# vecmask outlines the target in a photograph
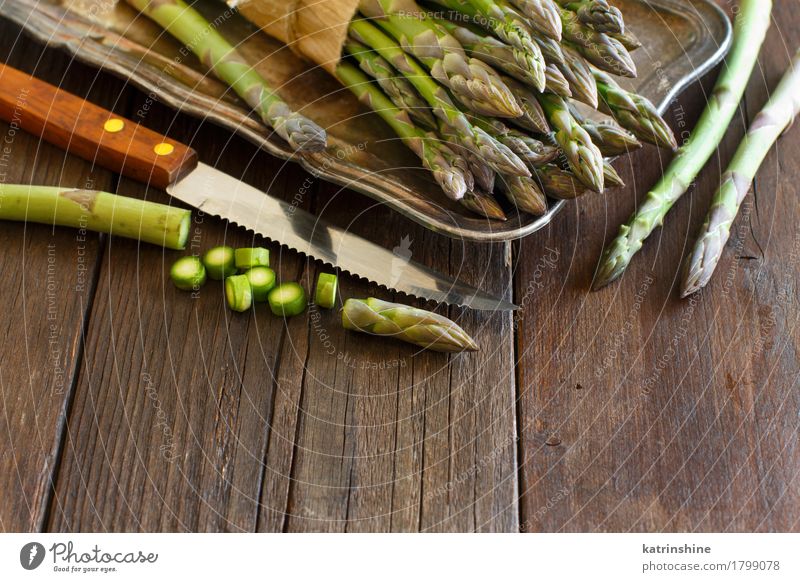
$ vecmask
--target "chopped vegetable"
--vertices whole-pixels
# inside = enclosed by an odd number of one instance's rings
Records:
[[[267,267],[254,267],[244,274],[248,278],[252,292],[254,302],[266,302],[270,291],[275,287],[276,277],[275,272],[271,269]]]
[[[289,283],[284,283],[273,289],[269,292],[268,299],[272,312],[276,315],[284,317],[297,315],[303,312],[307,306],[307,299],[305,291],[302,286],[296,283],[291,282]]]
[[[159,245],[170,249],[183,250],[188,239],[191,222],[190,211],[166,205],[158,204],[99,191],[39,186],[0,184],[0,220],[9,220],[38,223],[76,228],[109,234]]]
[[[253,300],[253,295],[249,280],[246,275],[233,275],[225,279],[225,288],[226,298],[229,306],[233,311],[242,312],[249,310],[252,306]]]
[[[329,309],[334,307],[338,288],[338,277],[334,274],[324,273],[320,273],[317,282],[315,294],[315,302],[318,306]]]
[[[268,267],[270,263],[268,249],[258,247],[260,248],[244,248],[236,249],[235,254],[235,265],[237,269],[246,270],[259,266]]]
[[[173,265],[170,272],[171,277],[174,283],[177,288],[186,291],[190,291],[197,290],[205,284],[206,280],[206,270],[201,260],[196,257],[191,256],[178,259]]]
[[[226,246],[221,246],[210,249],[204,256],[203,261],[209,277],[215,280],[222,280],[236,273],[235,257],[233,248]]]

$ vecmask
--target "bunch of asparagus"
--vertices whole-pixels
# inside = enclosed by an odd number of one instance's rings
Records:
[[[447,196],[486,218],[506,220],[504,210],[493,195],[501,191],[518,210],[540,216],[547,210],[547,198],[572,199],[589,190],[597,192],[623,183],[606,158],[626,152],[646,142],[672,149],[678,147],[671,131],[649,100],[621,88],[612,75],[635,77],[636,69],[629,52],[640,45],[627,31],[621,12],[603,0],[432,0],[424,7],[413,0],[360,0],[359,13],[351,23],[344,57],[337,69],[339,80],[383,118],[430,171]],[[594,115],[587,115],[587,107],[608,115],[599,123]]]

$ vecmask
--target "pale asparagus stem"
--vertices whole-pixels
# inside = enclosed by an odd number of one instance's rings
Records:
[[[460,327],[451,320],[434,313],[400,304],[387,302],[374,298],[361,299],[347,299],[342,312],[342,322],[345,329],[363,332],[374,335],[390,337],[435,351],[448,352],[475,351],[479,349],[474,340]]]
[[[546,82],[546,91],[568,99],[573,96],[569,82],[561,71],[557,65],[551,65],[553,64],[547,66],[545,70]]]
[[[543,191],[550,197],[561,200],[569,200],[577,198],[587,193],[585,185],[580,182],[575,175],[568,171],[560,168],[554,164],[548,164],[534,168],[534,179],[538,181]]]
[[[580,122],[582,126],[589,134],[593,142],[601,152],[603,156],[614,156],[626,154],[633,150],[641,147],[641,142],[632,134],[615,123],[607,122],[599,122],[587,119],[581,119]]]
[[[323,150],[326,145],[326,132],[314,122],[294,111],[280,98],[264,78],[252,68],[230,44],[195,10],[181,0],[125,0],[131,5],[156,22],[164,29],[183,43],[218,77],[230,86],[257,113],[264,123],[271,127],[294,148],[302,152],[314,152]]]
[[[620,227],[618,235],[606,249],[600,264],[594,286],[598,290],[622,275],[633,257],[641,248],[644,241],[663,221],[667,213],[686,190],[716,150],[736,111],[756,62],[758,54],[770,24],[772,4],[771,0],[741,0],[735,26],[733,45],[707,106],[690,137],[680,149],[660,180],[647,195],[643,203],[627,222]]]
[[[466,208],[479,215],[493,220],[506,221],[507,217],[502,208],[491,194],[478,190],[471,190],[466,193],[464,197],[459,202]]]
[[[677,146],[677,142],[673,132],[650,101],[641,96],[623,89],[607,74],[597,69],[593,69],[600,97],[600,110],[609,114],[622,126],[641,140],[662,147],[675,150]]]
[[[509,77],[504,77],[505,82],[514,95],[523,110],[523,115],[510,121],[514,124],[530,131],[547,134],[551,131],[547,118],[537,97],[537,94],[534,89],[519,82]]]
[[[731,226],[757,172],[774,144],[800,112],[800,50],[795,54],[789,69],[764,108],[756,117],[722,178],[722,183],[713,200],[710,209],[693,248],[686,259],[681,294],[685,297],[705,287],[710,280],[718,264],[721,254],[730,235]]]
[[[562,46],[563,62],[557,65],[559,69],[568,82],[572,95],[575,99],[584,103],[597,110],[598,105],[598,90],[595,79],[592,72],[591,66],[579,53],[569,46]]]
[[[467,16],[474,22],[489,30],[502,41],[526,53],[534,54],[535,50],[534,36],[526,20],[505,0],[431,0],[435,3]]]
[[[499,141],[507,146],[529,165],[539,165],[551,162],[561,153],[558,148],[552,145],[544,143],[518,130],[509,127],[499,120],[477,115],[471,115],[470,120],[475,126],[480,128]]]
[[[357,68],[349,63],[343,61],[336,67],[337,77],[347,87],[364,103],[383,118],[386,123],[394,130],[406,146],[417,154],[424,166],[432,172],[435,179],[448,197],[458,200],[467,192],[469,179],[466,175],[465,167],[453,163],[457,156],[433,134],[428,134],[415,126],[406,112],[396,107],[380,89],[375,85]]]
[[[604,158],[603,168],[604,166],[604,173],[605,185],[608,187],[624,187],[625,183],[614,167],[612,166],[610,161]]]
[[[428,17],[414,0],[360,0],[359,6],[361,13],[373,20],[394,38],[404,50],[418,59],[429,69],[431,76],[451,90],[458,100],[469,103],[478,112],[499,117],[515,117],[521,114],[513,98],[495,71],[481,60],[468,57],[460,43],[444,28]]]
[[[546,36],[555,40],[560,40],[562,33],[562,25],[558,6],[551,0],[510,0],[511,4],[517,7],[522,14],[527,17],[528,23],[534,28]]]
[[[540,90],[544,90],[546,79],[544,58],[538,46],[534,45],[534,52],[524,51],[503,42],[495,37],[477,32],[470,28],[460,25],[448,20],[438,20],[436,21],[458,40],[470,56],[483,61],[491,66],[504,71],[521,81],[528,83]]]
[[[637,76],[636,66],[626,48],[616,39],[603,33],[597,32],[581,23],[575,14],[567,10],[562,10],[562,19],[564,40],[575,47],[590,63],[603,70],[620,76],[633,77]]]
[[[499,188],[516,207],[519,210],[537,216],[543,215],[547,210],[547,205],[546,198],[535,178],[530,178],[514,176],[500,176],[498,182]]]
[[[53,226],[62,226],[110,234],[114,236],[134,239],[172,249],[183,250],[187,242],[191,225],[191,211],[170,206],[119,196],[105,192],[54,187],[23,185],[0,184],[0,220],[8,220],[37,223]]]
[[[604,188],[604,181],[603,158],[599,150],[593,143],[589,135],[580,125],[571,114],[568,104],[561,98],[550,94],[543,94],[538,97],[551,125],[555,130],[555,139],[563,152],[570,169],[586,186],[598,192],[602,192]]]
[[[426,102],[406,78],[401,75],[384,59],[364,45],[348,38],[344,46],[345,50],[356,59],[361,70],[377,81],[380,86],[395,105],[407,112],[415,123],[429,130],[437,129],[437,123]]]
[[[624,22],[622,14],[618,8],[610,6],[606,0],[558,0],[561,5],[571,11],[576,13],[579,21],[596,31],[602,33],[608,33],[621,34],[625,32]]]
[[[438,127],[439,135],[459,154],[465,159],[473,176],[477,186],[486,192],[492,192],[494,188],[496,172],[489,165],[473,152],[459,143],[458,134],[452,127],[441,120],[438,120]]]
[[[454,105],[446,89],[433,80],[414,58],[405,53],[394,41],[375,26],[364,20],[357,19],[350,23],[349,32],[355,39],[376,51],[410,81],[428,103],[435,115],[453,128],[458,135],[458,142],[471,150],[496,171],[517,175],[529,176],[530,173],[523,161],[508,148],[481,130],[472,126],[465,115]]]

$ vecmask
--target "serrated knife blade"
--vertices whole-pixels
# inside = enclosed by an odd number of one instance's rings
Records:
[[[244,227],[280,244],[353,275],[363,277],[388,289],[419,298],[481,310],[513,310],[518,308],[511,303],[445,276],[348,231],[334,226],[296,206],[270,196],[260,190],[210,166],[200,163],[187,176],[167,187],[167,193],[206,214],[223,218],[236,225]]]

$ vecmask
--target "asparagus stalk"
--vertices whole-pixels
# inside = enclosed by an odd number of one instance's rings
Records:
[[[515,176],[501,176],[498,182],[500,188],[512,203],[520,210],[538,216],[544,214],[547,210],[547,204],[545,196],[535,178],[531,178]]]
[[[689,139],[680,149],[661,179],[647,195],[643,203],[627,222],[620,227],[618,235],[606,249],[600,264],[594,288],[599,289],[621,276],[648,236],[662,223],[667,213],[701,171],[719,144],[735,113],[757,60],[758,53],[770,24],[772,0],[741,0],[736,20],[733,45],[707,106]]]
[[[565,98],[569,98],[573,96],[569,81],[561,71],[557,65],[550,64],[545,68],[546,86],[546,91]]]
[[[502,208],[492,195],[480,190],[472,190],[467,192],[463,198],[459,202],[466,208],[479,215],[493,220],[506,221],[507,218]]]
[[[568,104],[561,98],[547,94],[541,94],[539,99],[551,125],[556,130],[555,139],[562,150],[570,168],[580,181],[593,190],[602,193],[604,186],[603,157],[598,149],[593,143],[589,135],[571,114]]]
[[[606,0],[558,0],[561,5],[566,8],[575,13],[580,22],[598,32],[603,33],[610,33],[621,34],[625,32],[624,20],[622,14],[618,8],[609,5]]]
[[[326,132],[314,122],[294,111],[281,99],[265,79],[251,67],[233,47],[194,9],[181,0],[125,0],[132,6],[156,22],[164,29],[183,43],[218,77],[227,84],[257,113],[264,123],[271,127],[294,148],[303,152],[313,152],[323,150],[326,145]]]
[[[598,88],[591,67],[584,57],[571,47],[567,46],[562,46],[563,62],[557,65],[559,69],[568,82],[572,95],[575,99],[588,105],[594,109],[598,108],[599,101],[598,96]]]
[[[342,322],[345,329],[363,332],[368,334],[391,337],[431,350],[445,352],[478,351],[478,346],[466,332],[451,320],[434,313],[400,304],[387,302],[374,298],[366,299],[347,299],[342,312]]]
[[[543,191],[550,197],[561,200],[569,200],[577,198],[586,193],[586,187],[577,178],[574,174],[568,171],[564,170],[553,164],[548,164],[534,168],[534,179],[538,181]]]
[[[348,38],[343,48],[354,57],[362,71],[377,81],[379,85],[394,104],[408,113],[416,124],[426,129],[432,130],[437,127],[436,120],[425,101],[407,79],[401,75],[382,57],[362,44]]]
[[[621,125],[643,141],[662,147],[676,150],[677,142],[673,133],[651,102],[642,96],[624,90],[607,74],[597,69],[592,69],[601,98],[600,109],[613,117]]]
[[[685,297],[705,287],[713,275],[724,247],[730,235],[731,226],[755,176],[772,146],[800,112],[800,50],[795,54],[789,69],[765,106],[755,119],[722,178],[722,183],[713,200],[710,209],[693,248],[686,260],[681,295]]]
[[[0,184],[0,220],[7,220],[29,222],[83,229],[141,241],[183,251],[186,245],[191,224],[191,212],[170,206],[119,196],[105,192],[40,186]]]
[[[588,119],[581,119],[580,122],[582,126],[589,134],[593,142],[601,152],[604,157],[615,156],[625,154],[633,150],[641,147],[641,142],[632,134],[615,123],[609,122],[599,122]]]
[[[471,122],[508,147],[529,165],[541,165],[554,160],[559,154],[558,148],[540,141],[518,130],[509,127],[499,120],[473,114],[470,118]]]
[[[468,164],[469,169],[473,176],[475,184],[486,192],[492,192],[494,188],[496,173],[486,162],[473,152],[459,143],[458,133],[449,125],[438,119],[439,133],[440,137],[449,144],[454,151],[462,156]]]
[[[507,85],[515,96],[523,111],[523,115],[509,121],[530,131],[546,134],[551,131],[547,118],[541,105],[538,99],[538,94],[531,88],[509,77],[504,78]]]
[[[435,179],[447,196],[456,200],[462,198],[469,188],[465,170],[452,163],[457,156],[443,143],[432,134],[428,134],[414,125],[406,112],[396,107],[382,91],[376,86],[357,68],[349,63],[343,61],[336,67],[337,77],[347,87],[363,102],[384,119],[403,141],[420,159],[425,167],[431,171]]]
[[[562,27],[558,6],[551,0],[511,0],[511,4],[517,7],[522,14],[527,17],[529,24],[544,35],[557,41],[561,39]]]
[[[533,52],[524,51],[503,42],[495,37],[477,33],[472,29],[447,20],[436,21],[458,40],[470,56],[481,60],[511,75],[517,79],[535,87],[540,91],[544,90],[547,81],[545,68],[546,64],[541,51],[537,45],[533,45]]]
[[[457,99],[474,107],[477,112],[500,117],[516,117],[521,113],[513,97],[495,72],[481,60],[468,57],[460,43],[444,28],[426,16],[414,0],[360,0],[359,8],[362,14],[372,19],[397,40],[403,50],[414,56],[428,68],[432,77],[450,89]]]
[[[505,146],[481,130],[472,126],[465,115],[455,106],[445,89],[432,79],[412,57],[408,55],[390,38],[369,22],[362,20],[354,20],[350,25],[349,29],[351,36],[376,51],[410,81],[428,103],[435,115],[453,128],[459,137],[459,143],[467,147],[497,171],[518,175],[530,175],[529,171],[521,160]]]
[[[580,22],[576,14],[567,10],[561,10],[564,39],[576,47],[579,52],[590,62],[600,69],[618,75],[628,77],[636,77],[637,73],[635,65],[626,48],[616,38],[594,30]]]

